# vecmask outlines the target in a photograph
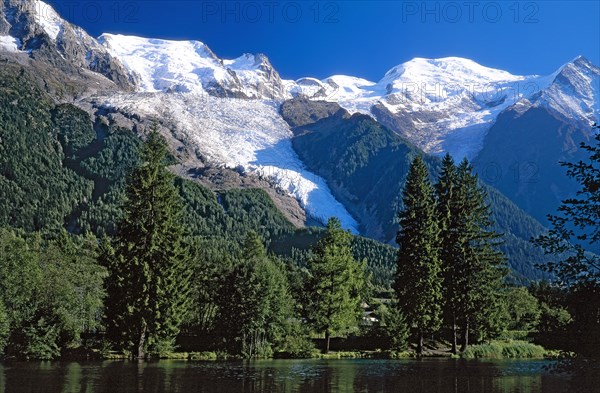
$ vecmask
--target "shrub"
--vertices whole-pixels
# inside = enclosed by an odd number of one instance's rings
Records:
[[[298,322],[292,322],[288,324],[286,335],[281,343],[275,356],[281,358],[311,358],[318,356],[319,352],[315,347],[314,343],[310,338],[307,328],[303,326]]]
[[[189,360],[198,361],[211,361],[218,360],[219,358],[218,354],[214,352],[193,352],[189,354]]]
[[[462,355],[463,358],[471,359],[476,358],[505,359],[503,358],[542,358],[546,356],[547,352],[542,346],[522,341],[508,341],[504,342],[500,341],[495,341],[487,344],[480,344],[469,347]]]

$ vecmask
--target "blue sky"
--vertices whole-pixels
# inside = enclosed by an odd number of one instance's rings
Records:
[[[549,74],[578,55],[583,55],[600,66],[600,1],[430,1],[296,1],[276,0],[254,1],[152,0],[126,1],[48,0],[65,18],[83,27],[94,37],[104,32],[139,35],[156,38],[200,40],[208,45],[219,57],[234,58],[245,52],[266,54],[284,78],[311,76],[322,78],[335,74],[344,74],[379,80],[391,67],[415,57],[437,57],[456,56],[470,58],[483,65],[507,70],[515,74]]]

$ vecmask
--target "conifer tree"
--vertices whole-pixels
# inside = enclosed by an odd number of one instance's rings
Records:
[[[439,255],[439,231],[436,215],[436,205],[434,197],[434,190],[428,178],[428,171],[421,157],[417,156],[413,161],[410,168],[403,193],[403,199],[404,209],[399,213],[400,227],[397,237],[397,242],[399,246],[396,277],[394,285],[400,311],[405,315],[407,322],[416,330],[418,338],[417,347],[417,353],[421,355],[423,347],[423,340],[426,333],[436,332],[440,325],[440,321],[442,293],[441,274]]]
[[[359,262],[354,259],[351,247],[351,233],[342,229],[340,221],[336,218],[331,218],[328,222],[326,236],[319,241],[314,250],[315,255],[309,262],[309,269],[311,276],[307,285],[309,304],[307,309],[309,318],[316,330],[325,333],[325,353],[329,351],[331,334],[355,327],[361,315],[361,304],[366,286],[366,260]]]
[[[149,135],[141,150],[141,164],[135,168],[127,180],[124,216],[115,239],[111,244],[106,244],[102,257],[111,274],[107,282],[106,322],[108,336],[120,347],[131,351],[133,358],[144,358],[149,350],[157,350],[162,346],[171,343],[179,331],[179,326],[187,310],[190,285],[189,252],[184,241],[184,232],[181,220],[182,203],[174,184],[174,176],[165,167],[168,154],[167,143],[154,129]]]

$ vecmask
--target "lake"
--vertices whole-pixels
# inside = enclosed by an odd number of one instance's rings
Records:
[[[551,372],[549,368],[555,362],[542,360],[491,361],[436,359],[414,360],[395,360],[353,359],[349,360],[278,360],[223,362],[203,362],[165,361],[146,363],[115,361],[93,362],[10,362],[0,363],[0,392],[83,392],[87,393],[150,392],[232,392],[359,392],[488,393],[512,393],[563,392],[568,391],[568,377]]]

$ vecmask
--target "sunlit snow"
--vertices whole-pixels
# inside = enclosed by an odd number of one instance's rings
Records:
[[[19,52],[20,43],[19,40],[11,36],[0,35],[0,50],[10,52]]]

